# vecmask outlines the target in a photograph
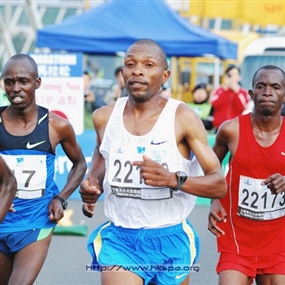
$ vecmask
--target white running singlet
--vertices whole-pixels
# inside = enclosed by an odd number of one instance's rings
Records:
[[[187,218],[194,207],[195,203],[195,196],[186,193],[182,191],[172,191],[172,189],[165,187],[159,188],[146,185],[141,177],[139,167],[131,165],[133,160],[142,160],[142,155],[144,154],[157,162],[161,164],[172,172],[181,171],[185,172],[190,176],[197,176],[199,173],[199,166],[195,156],[191,161],[184,158],[180,153],[177,147],[174,126],[176,110],[179,104],[183,104],[183,102],[170,98],[167,103],[153,128],[148,134],[141,136],[136,136],[131,134],[125,129],[123,121],[123,113],[128,98],[124,97],[117,100],[113,111],[109,119],[101,145],[99,150],[105,159],[106,167],[106,173],[103,184],[104,190],[104,201],[105,215],[117,226],[121,226],[125,228],[155,228],[173,225],[180,223]]]

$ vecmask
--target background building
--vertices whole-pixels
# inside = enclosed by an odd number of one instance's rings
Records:
[[[175,96],[185,101],[191,101],[191,91],[197,83],[206,82],[210,89],[221,82],[213,81],[213,75],[218,64],[221,76],[227,65],[233,63],[241,63],[245,49],[254,39],[274,34],[285,34],[285,2],[272,0],[263,1],[235,0],[228,1],[210,0],[193,1],[189,0],[166,0],[169,6],[188,21],[227,38],[238,43],[238,58],[237,62],[230,61],[218,62],[213,57],[173,59],[171,66],[175,68],[172,78],[171,83]],[[11,55],[18,53],[36,52],[35,47],[35,39],[37,30],[51,24],[59,23],[67,17],[81,13],[85,10],[95,7],[108,0],[77,0],[73,1],[63,0],[50,1],[46,0],[1,0],[0,5],[0,73],[4,64]],[[95,77],[107,80],[106,85],[115,80],[113,70],[115,66],[119,66],[122,62],[122,56],[112,58],[105,56],[86,56],[84,60],[85,67],[94,73]],[[137,5],[134,0],[132,5]]]

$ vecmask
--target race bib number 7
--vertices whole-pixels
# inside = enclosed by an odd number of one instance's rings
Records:
[[[281,217],[285,215],[285,194],[284,192],[277,194],[272,194],[270,190],[265,186],[261,185],[262,179],[257,179],[249,177],[244,176],[240,176],[239,190],[238,205],[238,215],[248,218],[256,220],[268,220],[275,219]]]
[[[17,182],[17,188],[16,197],[23,199],[30,199],[42,197],[44,193],[46,180],[47,176],[46,165],[46,156],[42,155],[3,155],[4,159],[14,174],[16,178]]]

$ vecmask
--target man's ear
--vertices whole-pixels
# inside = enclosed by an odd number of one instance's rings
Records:
[[[167,81],[171,74],[170,70],[164,70],[163,77],[163,84]]]
[[[248,90],[248,94],[250,95],[251,99],[253,99],[253,91],[252,90]]]
[[[38,77],[36,79],[36,89],[40,88],[41,84],[41,79],[42,78]]]

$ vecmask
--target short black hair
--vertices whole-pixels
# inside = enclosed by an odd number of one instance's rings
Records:
[[[146,39],[140,39],[134,42],[131,46],[136,45],[144,45],[155,46],[159,49],[160,53],[161,59],[164,65],[164,69],[167,70],[168,68],[167,56],[166,55],[164,50],[160,44],[159,44],[155,41],[154,40],[145,38]]]
[[[11,57],[10,58],[5,65],[3,69],[3,74],[8,62],[10,61],[25,60],[29,62],[36,77],[38,77],[38,69],[37,64],[33,58],[31,56],[27,54],[19,53],[20,54],[16,54]]]
[[[257,70],[254,74],[252,80],[252,89],[254,86],[254,82],[257,75],[260,70],[279,70],[283,75],[284,83],[285,85],[285,74],[284,70],[278,67],[279,66],[271,65],[267,65],[263,66],[258,69]]]
[[[193,94],[196,90],[201,89],[206,89],[204,90],[209,91],[207,89],[207,85],[205,83],[201,83],[197,85],[196,85],[193,90]]]

